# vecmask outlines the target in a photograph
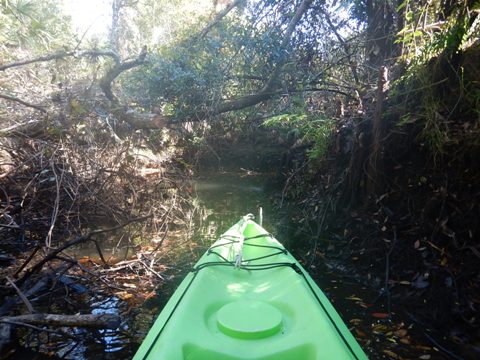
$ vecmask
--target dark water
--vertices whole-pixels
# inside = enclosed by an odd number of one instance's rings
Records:
[[[263,226],[287,247],[304,265],[335,306],[347,325],[358,340],[370,359],[447,359],[430,343],[426,342],[423,335],[426,330],[410,319],[392,309],[390,318],[383,318],[387,312],[385,301],[377,289],[370,288],[362,284],[352,271],[340,263],[305,249],[304,243],[307,235],[298,233],[290,220],[295,213],[295,209],[280,208],[281,199],[273,181],[273,174],[249,174],[245,171],[233,174],[210,174],[200,177],[190,186],[199,214],[192,241],[198,244],[199,255],[221,234],[244,215],[251,212],[258,217],[259,207],[263,209]],[[115,297],[109,297],[100,293],[88,301],[93,313],[108,313],[119,314],[124,320],[119,331],[99,331],[86,343],[64,344],[63,348],[55,352],[57,357],[69,359],[131,359],[141,341],[169,296],[182,279],[179,275],[159,293],[157,298],[149,301],[141,308],[132,309]],[[82,248],[77,255],[89,255],[96,252],[95,248]],[[111,251],[115,244],[106,242],[105,252]],[[180,274],[188,272],[188,268],[180,269]],[[190,262],[197,260],[192,258]]]

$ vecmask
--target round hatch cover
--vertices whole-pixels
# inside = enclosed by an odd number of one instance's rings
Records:
[[[274,307],[265,302],[250,300],[243,300],[226,304],[217,312],[217,323],[220,330],[227,335],[234,337],[246,339],[258,339],[267,337],[275,334],[281,329],[282,323],[282,313]]]

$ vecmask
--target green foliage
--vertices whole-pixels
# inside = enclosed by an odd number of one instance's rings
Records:
[[[402,98],[402,102],[409,102],[409,114],[401,116],[398,126],[406,126],[414,123],[418,130],[418,140],[426,146],[435,162],[448,152],[449,145],[456,144],[462,136],[463,129],[471,125],[460,125],[464,119],[451,119],[456,107],[476,105],[475,95],[478,84],[473,84],[463,78],[463,70],[458,63],[459,56],[475,43],[480,35],[480,20],[474,8],[480,6],[466,3],[453,3],[448,6],[441,6],[440,2],[434,1],[423,3],[404,0],[397,10],[403,12],[405,26],[398,34],[397,43],[403,43],[403,59],[408,66],[404,74],[395,84],[390,98]],[[457,94],[453,97],[444,93],[446,87]],[[466,117],[469,111],[464,111]]]
[[[226,98],[241,96],[258,91],[261,78],[267,78],[273,69],[274,57],[278,55],[278,45],[281,35],[279,29],[267,29],[252,31],[244,18],[232,18],[229,22],[219,23],[207,36],[200,39],[190,35],[197,33],[201,27],[199,24],[193,24],[187,29],[178,32],[176,41],[158,48],[156,52],[149,57],[149,64],[140,70],[125,77],[124,86],[128,93],[138,98],[137,102],[146,107],[153,105],[167,106],[170,111],[174,109],[173,116],[179,119],[207,112]]]
[[[391,99],[406,97],[404,101],[408,101],[412,103],[409,107],[409,111],[401,116],[396,125],[401,128],[413,125],[418,129],[418,135],[417,140],[425,145],[435,161],[443,156],[445,152],[446,145],[449,139],[449,131],[448,122],[444,114],[448,113],[442,100],[435,92],[435,83],[431,68],[425,64],[415,63],[410,66],[404,75],[399,80],[395,82],[391,94]]]
[[[422,99],[423,119],[423,126],[418,138],[425,143],[433,156],[434,162],[445,154],[446,145],[450,139],[449,132],[448,122],[446,118],[443,114],[444,112],[442,106],[441,99],[435,96],[431,91],[427,91]]]
[[[334,128],[334,122],[332,119],[322,118],[316,118],[311,121],[308,125],[310,129],[304,137],[307,141],[312,140],[313,144],[312,148],[308,150],[308,155],[311,160],[315,160],[320,159],[324,157],[327,151],[329,145],[332,139]]]
[[[278,89],[299,90],[321,84],[324,78],[327,86],[337,87],[336,82],[351,83],[351,72],[342,50],[327,36],[322,36],[325,26],[319,13],[313,9],[305,14],[305,21],[297,27],[286,53],[280,49],[285,30],[296,8],[296,3],[271,0],[264,2],[248,2],[242,7],[238,8],[213,26],[206,36],[198,36],[200,32],[213,17],[200,12],[196,19],[187,15],[186,24],[174,24],[175,31],[167,31],[149,53],[149,64],[134,72],[125,75],[122,85],[129,97],[143,108],[157,107],[162,109],[166,106],[177,120],[214,113],[217,106],[227,100],[258,93],[269,80],[280,60],[283,65],[280,73],[275,80]],[[149,30],[147,24],[154,24],[153,20],[138,19],[139,27],[145,28],[148,36],[154,36],[155,31]],[[267,112],[278,104],[273,101],[268,104],[262,104],[262,112]],[[151,1],[147,1],[153,12],[158,10]],[[166,22],[173,22],[184,15],[179,14]],[[348,8],[348,1],[337,6],[342,9]],[[344,23],[338,23],[338,29],[346,27]],[[352,48],[352,62],[357,56]],[[342,63],[338,65],[338,57],[342,57]],[[283,61],[282,56],[287,56],[289,61]],[[145,19],[151,17],[146,13]],[[180,4],[185,2],[177,0]],[[330,77],[335,80],[328,81]]]
[[[402,56],[403,60],[412,65],[420,64],[424,64],[434,57],[442,53],[445,55],[452,55],[461,50],[465,50],[469,46],[480,36],[480,25],[478,19],[474,21],[480,2],[470,6],[466,3],[450,4],[450,8],[446,9],[438,1],[420,2],[409,0],[404,0],[397,9],[397,11],[402,11],[405,25],[398,33],[396,43],[402,43],[403,47],[403,52]],[[444,19],[445,12],[449,12],[449,16]]]
[[[42,51],[55,49],[62,46],[66,46],[74,39],[70,30],[69,18],[62,14],[58,1],[51,0],[41,1],[17,0],[0,0],[0,43],[4,43],[7,47],[25,47],[35,49]]]
[[[264,126],[277,128],[286,131],[298,130],[299,134],[299,142],[306,144],[311,144],[311,147],[307,151],[309,159],[314,160],[320,159],[325,155],[331,140],[334,129],[334,120],[322,116],[314,115],[301,111],[292,113],[284,114],[273,117],[264,122]]]

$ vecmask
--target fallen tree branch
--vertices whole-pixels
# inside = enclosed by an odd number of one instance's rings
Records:
[[[61,327],[80,327],[102,329],[117,329],[121,322],[119,315],[107,314],[66,315],[46,314],[32,314],[28,315],[21,315],[17,316],[0,318],[0,354],[3,350],[11,341],[13,326],[21,326],[40,331],[67,337],[67,338],[76,339],[70,334],[61,330],[53,330],[36,326],[34,325],[39,325]]]
[[[145,63],[147,52],[147,48],[148,47],[144,46],[141,51],[137,58],[132,60],[128,60],[124,62],[117,61],[113,67],[107,71],[105,75],[101,79],[99,84],[102,90],[107,98],[114,103],[118,103],[118,101],[112,90],[112,82],[123,72],[127,70],[142,64]]]
[[[120,59],[118,55],[114,52],[110,50],[87,50],[81,51],[59,52],[52,54],[36,58],[23,60],[10,63],[4,65],[0,65],[0,71],[4,71],[7,69],[21,66],[39,62],[43,62],[70,57],[101,56],[105,56],[113,58],[116,63],[120,63]]]
[[[251,106],[255,105],[259,103],[270,99],[276,96],[280,96],[285,94],[284,90],[280,91],[270,92],[263,93],[261,92],[257,94],[249,95],[234,99],[225,101],[218,106],[214,114],[219,114],[231,111],[238,110]],[[327,88],[308,87],[306,88],[289,88],[287,93],[310,92],[329,92],[338,94],[352,99],[356,99],[355,97],[343,91],[335,89]]]
[[[161,281],[165,280],[165,278],[160,274],[151,267],[153,266],[148,266],[144,261],[139,258],[138,260],[140,264],[144,267],[147,272],[150,272],[157,276]]]
[[[5,315],[9,313],[14,306],[18,303],[20,303],[20,299],[16,297],[5,297],[3,303],[0,307],[0,318]],[[23,292],[26,298],[27,298],[37,293],[41,290],[46,287],[47,283],[46,277],[42,278],[32,286],[32,287],[25,291],[25,289]]]
[[[31,314],[0,318],[0,322],[5,323],[23,323],[37,325],[41,325],[65,327],[82,327],[106,329],[116,329],[120,324],[120,318],[118,315],[110,314],[93,314],[71,315],[45,314],[40,313],[38,314]]]
[[[75,337],[65,332],[52,330],[45,328],[43,328],[26,323],[11,321],[4,321],[0,323],[0,337],[4,334],[2,341],[0,341],[0,352],[2,347],[9,343],[11,334],[12,327],[11,325],[17,326],[21,326],[29,328],[33,330],[40,331],[67,337],[75,340]]]
[[[36,253],[40,250],[40,246],[36,246],[29,256],[28,257],[20,267],[14,272],[13,277],[16,278],[21,271],[27,266],[34,257]]]
[[[27,107],[33,108],[44,113],[47,113],[47,109],[46,111],[42,106],[30,103],[16,97],[11,96],[3,94],[0,94],[0,98],[10,101],[13,101],[21,104]],[[0,131],[1,132],[5,131],[5,129]]]

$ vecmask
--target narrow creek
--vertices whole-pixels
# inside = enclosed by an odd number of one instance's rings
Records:
[[[288,248],[306,268],[332,302],[343,319],[365,350],[370,359],[445,359],[435,347],[425,342],[423,335],[425,330],[404,315],[392,313],[394,317],[388,318],[385,300],[379,295],[379,291],[364,285],[359,277],[341,263],[327,258],[321,253],[315,254],[305,253],[301,245],[306,235],[298,234],[290,220],[294,210],[287,207],[279,208],[280,198],[278,189],[274,189],[271,184],[272,174],[242,172],[220,174],[214,173],[199,176],[189,187],[201,218],[195,226],[195,231],[191,240],[195,249],[184,262],[173,265],[166,271],[172,279],[142,306],[133,308],[117,297],[99,293],[85,303],[92,313],[108,313],[120,315],[124,321],[119,330],[99,331],[91,341],[73,346],[66,344],[55,352],[56,357],[68,359],[131,359],[156,317],[186,273],[212,242],[242,216],[248,213],[258,214],[258,210],[262,206],[264,217],[263,226]],[[96,254],[96,248],[88,248],[77,249],[77,256]],[[115,244],[114,240],[105,242],[103,252],[108,253]]]

